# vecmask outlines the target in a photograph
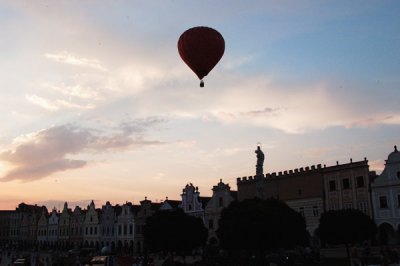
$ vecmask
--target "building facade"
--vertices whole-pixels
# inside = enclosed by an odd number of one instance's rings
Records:
[[[69,203],[65,202],[63,208],[63,209],[60,215],[59,224],[59,238],[58,243],[59,241],[59,246],[64,248],[68,248],[71,246],[70,239],[71,230],[70,226],[70,222],[72,213],[71,209],[68,208],[68,204]]]
[[[77,248],[83,246],[83,225],[86,211],[81,209],[79,206],[76,206],[73,211],[71,215],[70,222],[70,242],[73,248]]]
[[[99,221],[100,213],[101,211],[96,209],[95,206],[93,199],[87,209],[87,210],[83,224],[83,230],[84,228],[83,236],[84,246],[87,247],[95,248],[99,248],[100,243],[99,242]]]
[[[116,232],[117,230],[117,245],[119,249],[124,249],[127,251],[133,250],[134,242],[134,228],[135,224],[134,219],[135,218],[134,211],[132,207],[132,204],[127,202],[121,206],[121,210],[118,216],[117,217]]]
[[[205,208],[205,216],[204,223],[208,231],[208,241],[213,244],[218,242],[218,239],[216,235],[216,231],[218,228],[219,220],[223,209],[229,206],[230,203],[236,200],[237,195],[236,191],[232,191],[229,185],[222,182],[221,178],[220,181],[217,185],[213,186],[212,191],[213,193]]]
[[[56,247],[58,245],[59,233],[59,224],[60,214],[55,207],[54,207],[49,217],[48,224],[48,230],[47,237],[48,245],[52,247]]]
[[[326,210],[351,209],[356,209],[360,210],[372,218],[372,210],[370,196],[369,179],[370,173],[367,159],[366,158],[362,161],[354,162],[350,159],[350,163],[342,164],[337,163],[337,165],[328,167],[324,167],[323,171],[324,183],[324,189],[326,192],[326,201],[325,199]]]
[[[394,146],[394,151],[390,153],[385,163],[384,171],[371,183],[371,188],[372,200],[374,208],[374,218],[379,230],[379,239],[382,244],[400,244],[400,153],[397,148],[397,146]]]
[[[116,218],[120,211],[121,207],[117,204],[114,208],[108,200],[105,205],[102,206],[101,216],[100,223],[100,243],[101,247],[105,247],[111,250],[115,249],[117,239],[116,237],[115,230],[117,219],[118,218]]]

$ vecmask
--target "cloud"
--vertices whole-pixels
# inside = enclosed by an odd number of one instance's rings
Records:
[[[34,95],[28,95],[27,94],[26,99],[33,104],[38,106],[49,111],[58,111],[62,109],[93,109],[95,106],[92,104],[80,104],[74,103],[70,101],[58,99],[54,100],[47,99],[33,94]]]
[[[62,84],[58,86],[46,84],[43,84],[43,87],[49,88],[53,90],[61,93],[68,96],[71,96],[83,99],[91,99],[91,100],[95,99],[99,99],[99,95],[98,91],[94,90],[91,88],[87,86],[83,86],[79,84],[70,86],[63,84]]]
[[[26,182],[41,179],[57,172],[81,168],[87,165],[87,161],[68,158],[72,155],[76,155],[85,152],[99,153],[118,150],[136,149],[145,146],[162,144],[162,142],[157,140],[146,140],[142,133],[162,121],[156,118],[147,118],[149,119],[135,120],[122,123],[116,128],[117,132],[106,133],[85,128],[74,127],[70,125],[56,126],[29,135],[24,138],[19,138],[15,148],[0,153],[0,160],[5,161],[14,167],[2,177],[0,181],[5,181],[20,180]]]
[[[334,150],[333,148],[329,147],[318,147],[316,148],[310,148],[306,149],[303,151],[302,152],[303,155],[308,158],[322,158],[327,154],[333,150]]]
[[[351,121],[345,125],[347,128],[360,127],[371,127],[384,124],[391,125],[400,125],[400,114],[383,115],[385,114],[379,115],[380,114],[376,115],[374,116],[376,117],[370,117],[362,118],[357,120]]]
[[[57,62],[73,65],[87,67],[93,68],[101,71],[105,71],[107,70],[105,67],[99,60],[95,59],[90,59],[83,57],[79,57],[72,54],[66,51],[61,51],[63,52],[55,53],[46,53],[45,56],[47,58],[53,60]]]
[[[47,110],[51,111],[55,111],[59,109],[59,107],[50,101],[46,99],[36,95],[28,95],[27,94],[26,99],[33,104],[41,107]]]
[[[369,161],[370,168],[372,171],[376,171],[379,174],[383,171],[385,166],[385,162],[382,160],[371,160],[373,161]]]

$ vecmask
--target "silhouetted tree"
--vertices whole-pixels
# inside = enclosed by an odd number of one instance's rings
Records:
[[[158,211],[152,217],[147,218],[144,233],[146,247],[151,251],[158,252],[158,251],[175,252],[182,254],[186,254],[196,248],[204,246],[206,242],[208,233],[206,228],[205,228],[201,219],[186,214],[180,209],[169,211]]]
[[[317,230],[317,233],[323,242],[330,244],[344,244],[346,247],[347,255],[350,263],[350,256],[349,245],[367,240],[371,240],[375,237],[377,230],[375,222],[367,215],[359,210],[351,209],[344,210],[334,210],[328,211],[322,214],[320,220],[320,224]]]
[[[261,252],[280,248],[291,248],[297,245],[302,245],[307,243],[307,233],[304,218],[297,212],[292,209],[283,202],[273,198],[265,200],[257,199],[250,199],[239,202],[233,202],[227,208],[222,211],[217,234],[220,240],[221,247],[231,251],[246,250],[250,252],[255,251]]]

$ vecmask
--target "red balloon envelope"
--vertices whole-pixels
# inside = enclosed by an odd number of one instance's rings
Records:
[[[224,39],[220,33],[212,28],[199,26],[186,30],[180,37],[178,41],[178,50],[182,59],[195,73],[201,81],[200,86],[204,86],[202,79],[212,70],[222,57],[224,53],[225,45]]]

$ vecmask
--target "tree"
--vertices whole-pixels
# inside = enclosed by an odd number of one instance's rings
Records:
[[[157,212],[146,220],[146,225],[144,230],[145,244],[148,249],[155,252],[163,251],[170,252],[176,252],[182,254],[186,254],[197,248],[204,246],[206,242],[208,233],[206,228],[205,228],[201,219],[186,214],[180,209],[167,211],[159,211]]]
[[[304,218],[297,212],[292,209],[283,202],[273,198],[262,200],[257,198],[231,203],[228,208],[222,211],[217,232],[222,247],[230,251],[246,250],[250,252],[270,250],[281,248],[291,248],[297,245],[307,244],[307,233]]]
[[[320,224],[317,230],[317,232],[322,241],[331,244],[344,244],[346,247],[347,255],[350,263],[350,258],[349,245],[367,240],[371,240],[375,237],[377,230],[376,224],[374,222],[369,216],[359,210],[351,209],[347,209],[345,210],[334,210],[328,211],[322,214],[320,220]]]

